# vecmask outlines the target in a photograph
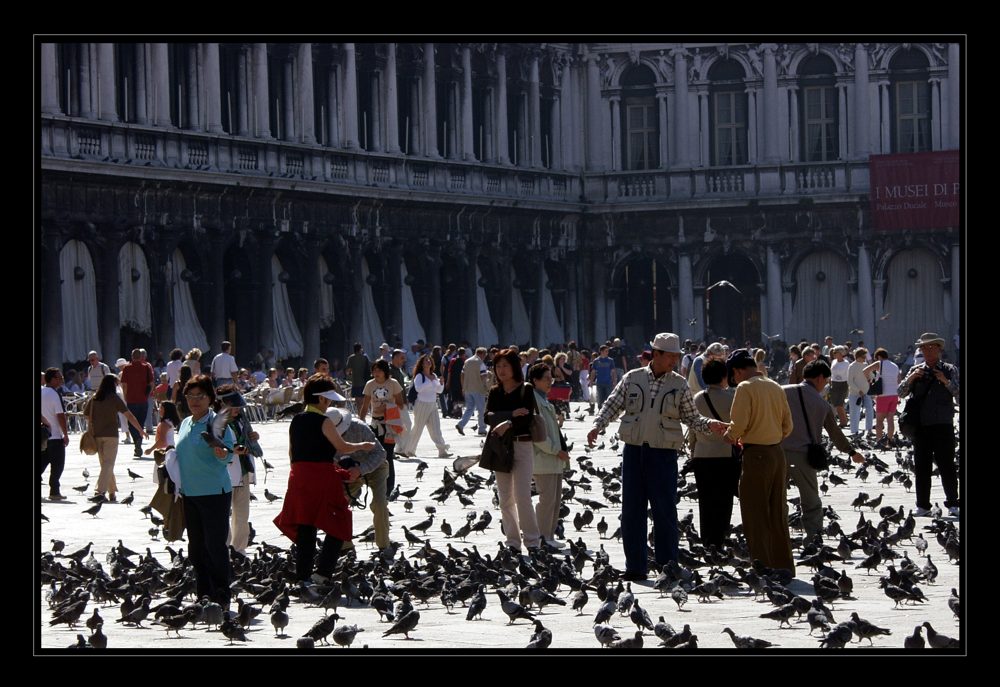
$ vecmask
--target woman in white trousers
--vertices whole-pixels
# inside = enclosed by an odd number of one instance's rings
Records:
[[[449,445],[445,442],[441,432],[437,397],[443,390],[443,384],[434,372],[433,359],[428,353],[418,359],[413,371],[413,384],[417,391],[417,400],[414,405],[412,428],[404,437],[402,447],[397,451],[397,455],[410,456],[416,455],[418,443],[425,425],[438,450],[438,457],[446,458],[451,455],[448,451]]]

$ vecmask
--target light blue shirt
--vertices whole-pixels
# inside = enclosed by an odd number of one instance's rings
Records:
[[[194,422],[192,416],[185,417],[178,431],[176,445],[177,457],[181,474],[182,492],[183,496],[205,496],[231,492],[232,488],[228,468],[234,454],[230,453],[226,458],[220,459],[215,456],[214,449],[208,445],[201,436],[201,432],[209,430],[209,423],[216,413],[210,411],[198,422]],[[235,438],[231,428],[227,426],[222,442],[231,450],[235,443]]]

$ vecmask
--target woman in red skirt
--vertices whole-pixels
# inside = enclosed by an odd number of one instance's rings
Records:
[[[334,400],[345,400],[337,393],[331,377],[315,373],[308,380],[304,389],[305,410],[293,418],[289,428],[289,453],[291,468],[282,511],[274,520],[276,526],[297,544],[296,577],[301,581],[326,582],[333,571],[344,540],[352,537],[352,521],[344,483],[356,480],[360,474],[358,468],[342,469],[334,460],[335,454],[372,450],[374,442],[350,443],[342,439],[325,413]],[[323,530],[326,534],[314,575],[312,571],[318,530]]]

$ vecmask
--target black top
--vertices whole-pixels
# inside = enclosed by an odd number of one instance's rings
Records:
[[[322,432],[322,423],[328,419],[325,415],[321,415],[313,412],[303,412],[293,417],[292,421],[289,426],[289,436],[291,463],[300,462],[333,462],[336,453],[336,449]]]
[[[486,403],[487,421],[492,427],[507,419],[511,419],[513,436],[520,436],[530,435],[530,428],[531,416],[537,413],[537,408],[532,387],[526,384],[522,384],[509,394],[505,393],[502,386],[497,385],[490,389]],[[511,418],[508,414],[519,408],[526,408],[530,411],[529,415]]]

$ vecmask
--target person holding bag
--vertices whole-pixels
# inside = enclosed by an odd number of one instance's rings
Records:
[[[524,381],[518,353],[512,349],[503,349],[494,360],[494,371],[497,382],[489,391],[486,404],[486,422],[491,428],[490,434],[503,439],[509,432],[513,445],[513,464],[510,472],[495,472],[507,546],[520,552],[522,539],[528,550],[537,548],[540,542],[540,533],[531,500],[531,481],[533,469],[534,448],[532,444],[531,421],[537,410],[534,391]]]
[[[111,373],[103,377],[95,394],[85,405],[83,411],[89,421],[89,430],[97,443],[97,453],[101,468],[94,496],[105,494],[110,502],[116,501],[117,486],[114,470],[118,449],[118,413],[122,413],[138,435],[147,439],[147,435],[139,421],[116,392],[118,378]]]
[[[865,373],[865,363],[869,351],[863,348],[859,348],[854,351],[853,360],[848,369],[848,408],[851,434],[857,436],[859,431],[860,417],[863,405],[865,412],[865,434],[872,432],[873,410],[871,397],[867,395],[870,387],[869,377]]]
[[[931,509],[930,491],[933,466],[937,465],[946,497],[945,504],[951,516],[960,516],[957,473],[954,462],[955,448],[954,424],[955,400],[959,395],[959,373],[956,367],[940,360],[945,340],[935,333],[929,332],[921,335],[915,345],[923,354],[925,362],[912,368],[898,388],[898,397],[907,397],[903,415],[916,419],[913,435],[916,496],[916,516],[927,516]],[[911,431],[904,428],[904,417],[900,416],[900,431]]]
[[[534,389],[535,402],[539,411],[534,419],[545,424],[546,438],[533,442],[533,468],[532,472],[539,497],[535,510],[536,518],[540,532],[548,544],[556,548],[564,548],[565,542],[556,542],[554,535],[561,503],[562,487],[562,476],[568,464],[570,457],[560,431],[554,406],[546,399],[553,382],[552,372],[546,364],[537,363],[529,369],[528,380]]]

